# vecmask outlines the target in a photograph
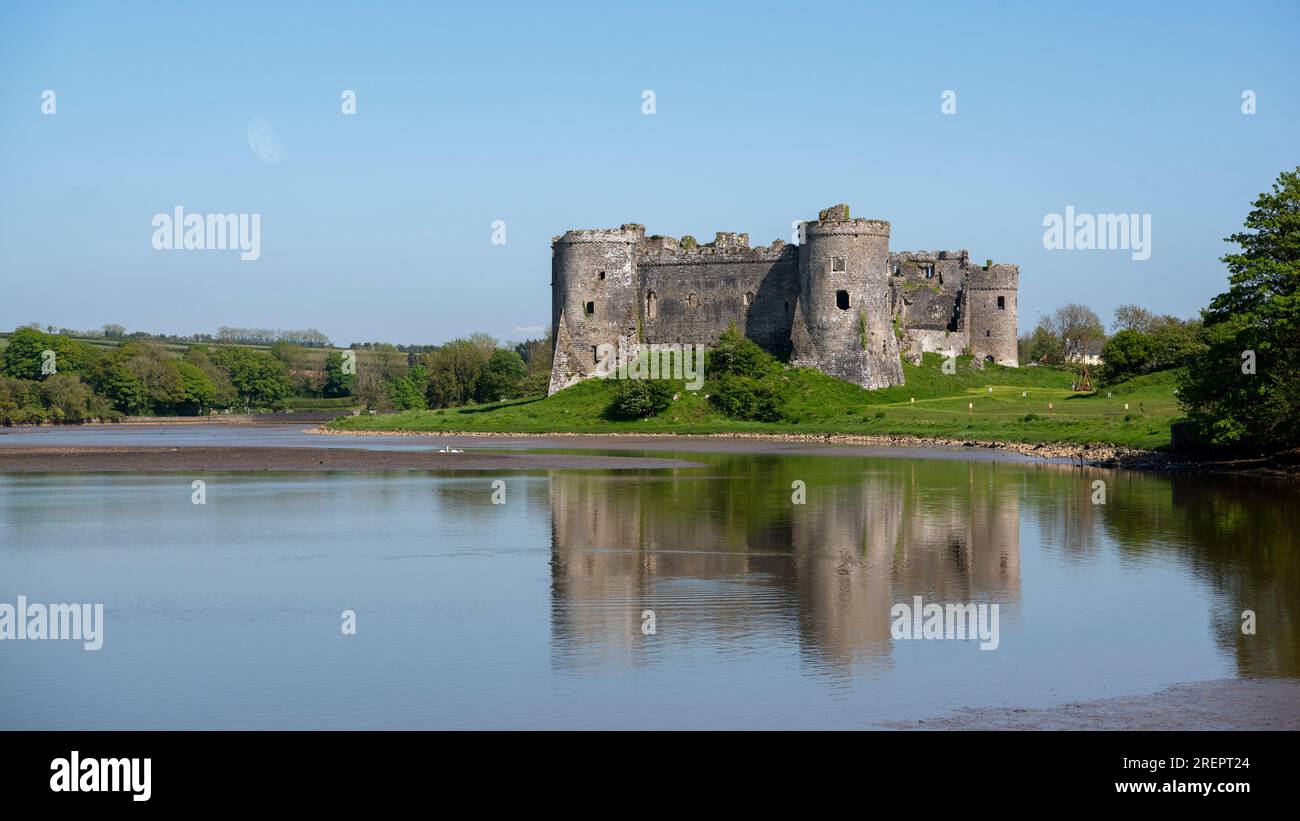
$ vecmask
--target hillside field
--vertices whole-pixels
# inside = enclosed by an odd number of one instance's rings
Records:
[[[786,381],[785,421],[771,423],[734,420],[724,415],[707,399],[712,383],[708,379],[699,392],[686,391],[679,382],[675,402],[658,416],[634,420],[617,419],[608,411],[618,382],[591,378],[552,396],[518,399],[483,405],[337,419],[329,427],[342,431],[496,432],[509,433],[651,433],[706,434],[735,432],[894,435],[1034,443],[1110,444],[1153,449],[1168,445],[1170,424],[1181,415],[1174,392],[1176,371],[1152,374],[1091,393],[1072,392],[1073,375],[1071,371],[1045,367],[1009,368],[991,365],[975,369],[969,357],[959,357],[955,374],[943,374],[941,356],[927,353],[921,366],[904,363],[905,385],[870,391],[812,370],[787,368],[780,378]]]

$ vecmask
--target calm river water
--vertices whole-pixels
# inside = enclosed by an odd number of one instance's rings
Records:
[[[653,450],[701,465],[671,470],[286,474],[0,474],[0,602],[100,602],[105,608],[104,647],[92,653],[69,641],[0,641],[0,728],[842,728],[929,717],[979,706],[1042,707],[1069,701],[1148,693],[1172,684],[1237,676],[1300,676],[1300,492],[1292,485],[1261,480],[1136,474],[953,453],[921,454],[794,447],[776,452],[680,451],[667,442]],[[57,429],[0,436],[0,444],[246,444],[433,448],[435,439],[319,438],[288,429]],[[999,646],[981,651],[978,640],[908,640],[891,637],[891,606],[927,602],[999,605]],[[193,479],[206,481],[206,505],[191,504]],[[341,632],[344,610],[356,612],[356,636]],[[1242,611],[1256,613],[1256,633],[1242,634]],[[505,504],[492,504],[493,480],[505,480]],[[1105,505],[1091,501],[1098,478],[1106,483]],[[791,502],[796,480],[806,485],[806,504]],[[466,447],[498,448],[510,444],[481,439]]]

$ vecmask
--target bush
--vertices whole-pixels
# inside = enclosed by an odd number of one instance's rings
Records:
[[[672,383],[664,380],[629,379],[620,381],[610,408],[613,415],[623,418],[644,418],[656,415],[670,406],[674,392]]]
[[[530,374],[521,384],[519,391],[520,396],[547,396],[550,384],[550,375],[549,371],[537,371]]]
[[[743,420],[771,422],[780,421],[783,417],[782,407],[784,403],[780,394],[772,385],[751,377],[727,373],[718,380],[716,392],[712,394],[711,401],[726,415],[733,418]]]
[[[771,371],[776,364],[776,360],[751,340],[741,335],[734,323],[723,333],[716,344],[706,352],[705,375],[710,378],[716,378],[725,374],[731,374],[754,378],[759,378]]]

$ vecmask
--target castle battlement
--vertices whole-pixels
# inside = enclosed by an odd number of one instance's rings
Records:
[[[980,360],[1016,366],[1016,296],[1019,268],[1008,264],[972,265],[966,250],[890,252],[890,222],[851,217],[847,204],[822,210],[817,220],[802,223],[800,245],[777,240],[768,246],[750,247],[748,233],[717,232],[713,241],[701,244],[693,237],[645,236],[645,226],[631,222],[615,229],[574,229],[552,239],[552,326],[555,349],[551,393],[595,374],[600,345],[631,347],[643,343],[712,344],[733,323],[760,346],[795,365],[815,368],[872,389],[902,383],[901,357],[917,360],[925,350],[956,354],[967,350]]]

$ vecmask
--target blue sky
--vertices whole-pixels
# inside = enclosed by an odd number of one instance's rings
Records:
[[[549,241],[567,228],[643,222],[650,232],[711,238],[719,230],[747,231],[755,245],[790,236],[790,223],[836,202],[849,202],[855,215],[891,220],[894,249],[968,248],[973,257],[1021,264],[1021,331],[1058,304],[1083,301],[1106,318],[1125,301],[1190,317],[1226,283],[1220,257],[1256,195],[1300,161],[1300,4],[964,3],[604,3],[5,3],[0,6],[0,329],[31,322],[86,329],[112,322],[154,332],[214,332],[219,325],[321,329],[340,345],[354,341],[437,342],[478,331],[518,340],[549,320]],[[153,215],[180,205],[188,211],[261,213],[261,257],[245,263],[234,252],[156,251],[151,244]],[[1151,213],[1152,257],[1136,262],[1126,251],[1045,251],[1042,218],[1069,205],[1084,213]],[[271,124],[285,149],[282,163],[264,163],[250,148],[247,131],[254,116]],[[356,115],[339,113],[344,88],[357,93]],[[957,92],[957,115],[940,114],[941,93]],[[491,244],[491,223],[506,220],[507,243]],[[656,114],[641,114],[645,89],[656,92]],[[1256,93],[1257,114],[1240,111],[1245,89]],[[56,92],[56,114],[40,111],[45,89]]]

